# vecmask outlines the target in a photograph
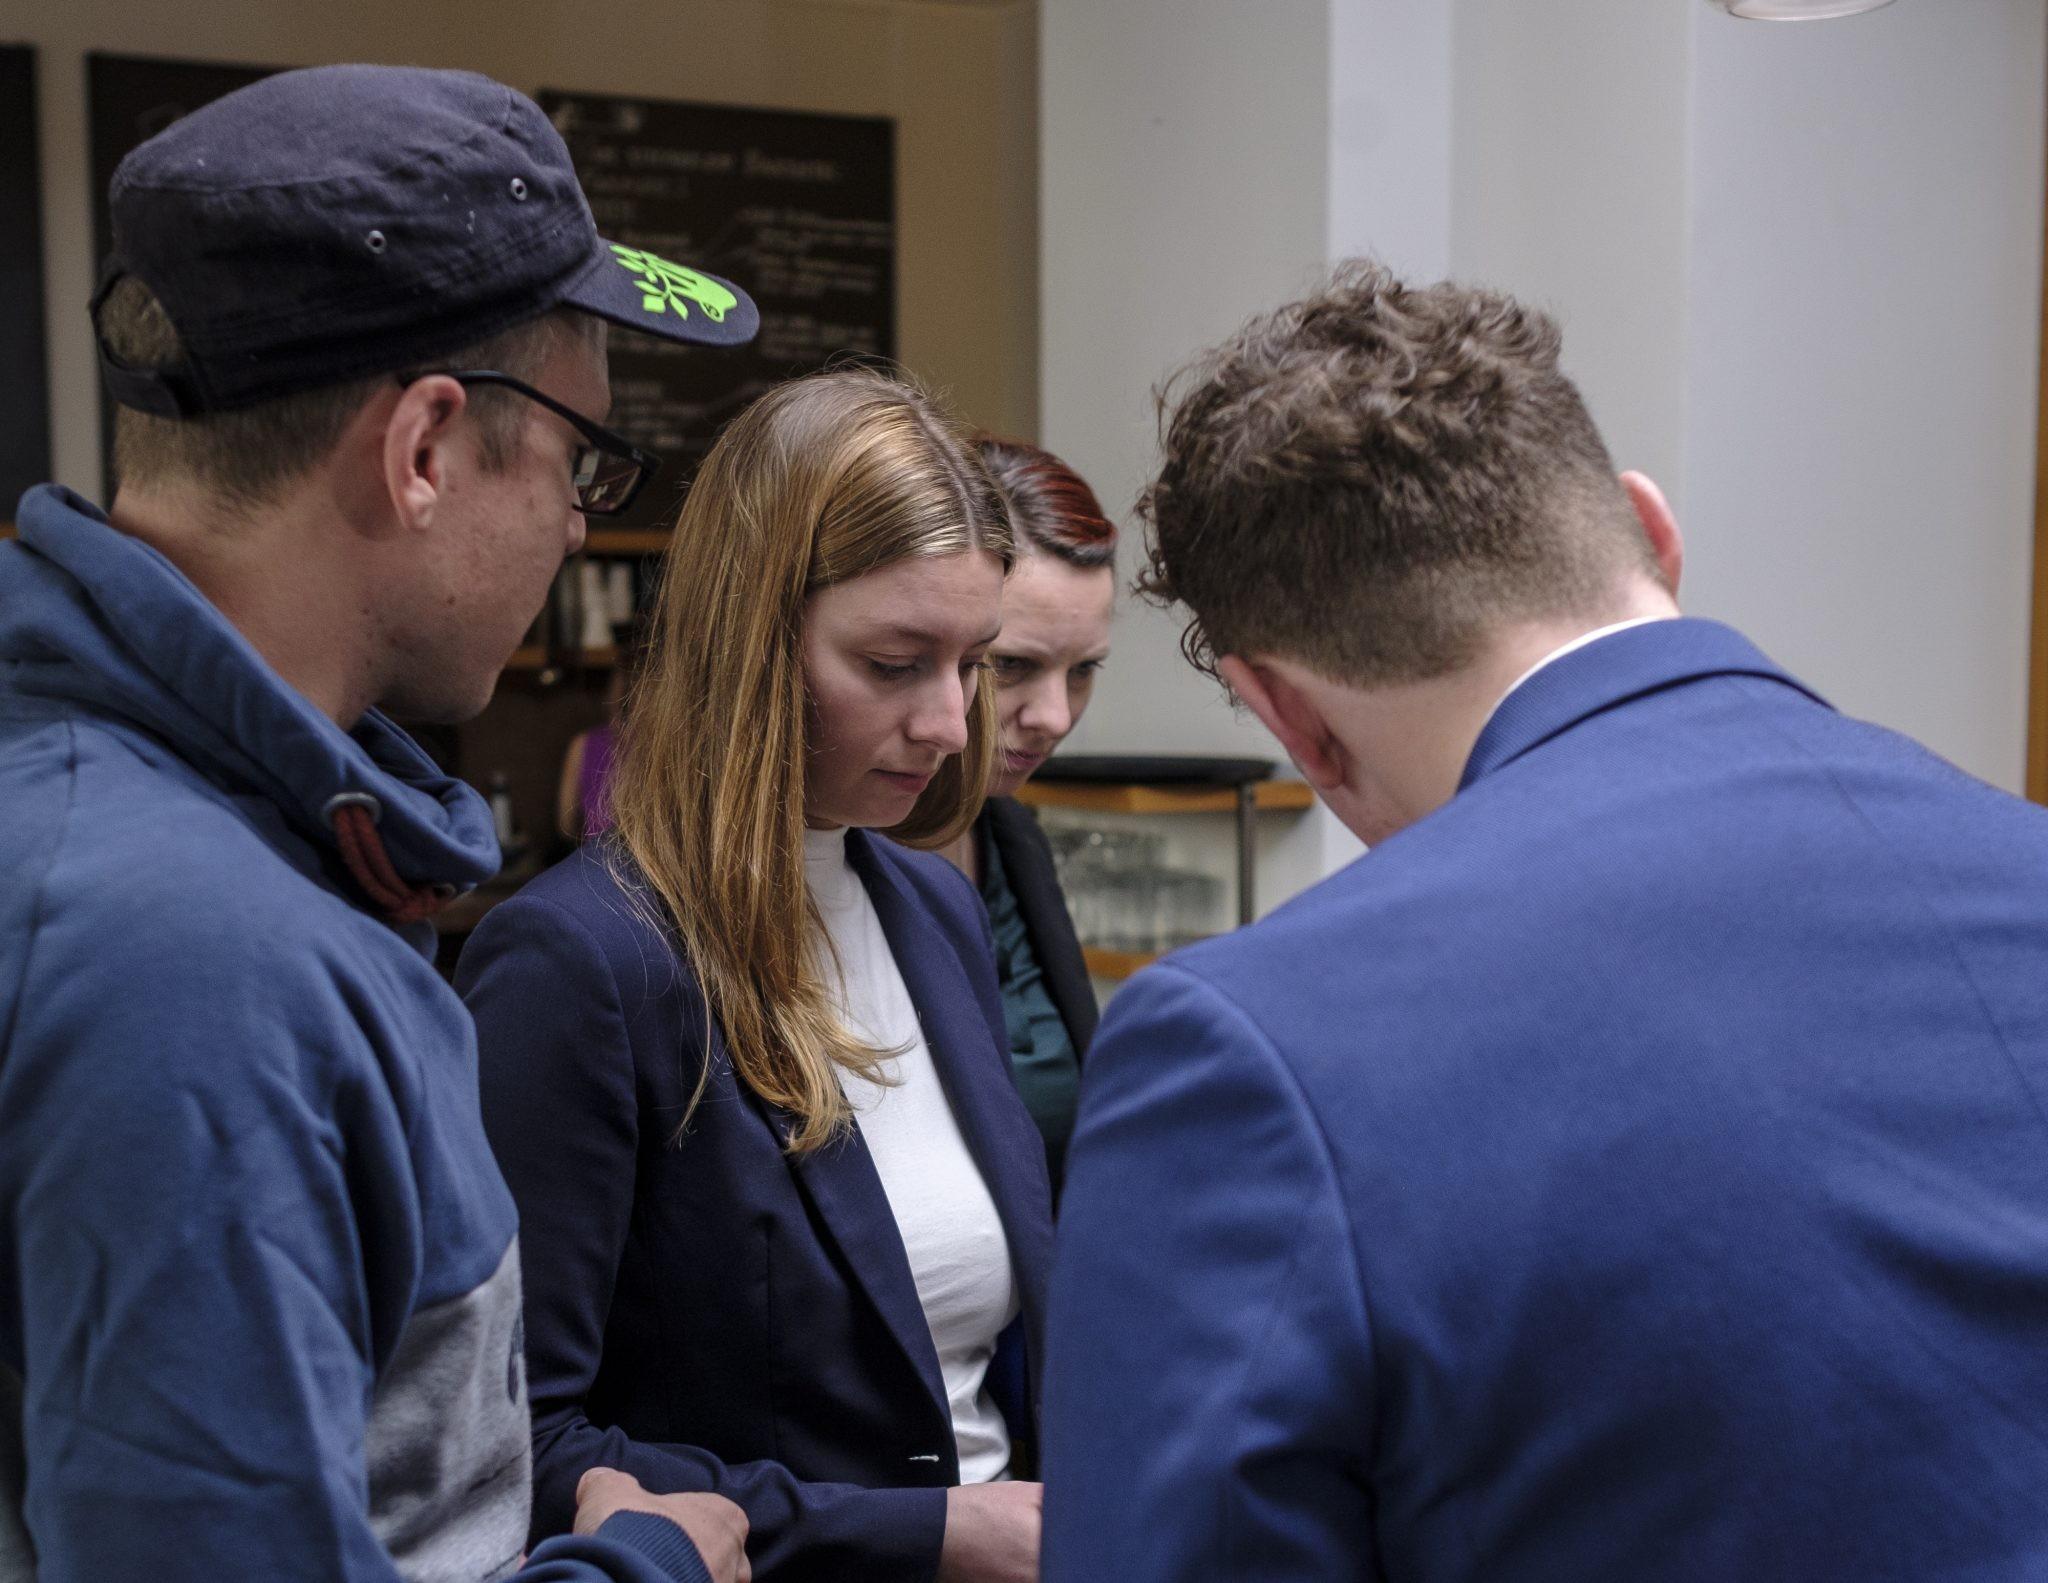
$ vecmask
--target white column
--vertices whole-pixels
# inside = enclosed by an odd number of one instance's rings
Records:
[[[1323,262],[1327,167],[1327,0],[1045,0],[1041,13],[1041,427],[1043,442],[1085,476],[1125,531],[1119,570],[1127,580],[1142,561],[1133,505],[1155,455],[1154,385],[1199,349],[1308,286]],[[1279,755],[1271,739],[1180,659],[1177,619],[1126,601],[1117,616],[1115,656],[1089,715],[1071,742],[1075,750]]]
[[[1130,509],[1156,454],[1152,387],[1196,351],[1226,336],[1247,318],[1310,290],[1335,257],[1371,248],[1402,267],[1435,273],[1448,252],[1450,21],[1440,0],[1045,0],[1041,12],[1041,415],[1044,443],[1086,475],[1126,531],[1121,570],[1127,579],[1140,563],[1140,533]],[[1115,657],[1072,749],[1284,756],[1270,737],[1181,659],[1178,619],[1127,602],[1117,615]],[[1260,899],[1268,907],[1356,855],[1357,844],[1321,810],[1301,819],[1267,819],[1261,834]]]

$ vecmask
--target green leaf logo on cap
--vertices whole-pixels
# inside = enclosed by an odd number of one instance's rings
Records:
[[[693,270],[645,251],[609,243],[621,266],[639,278],[643,310],[653,315],[672,310],[679,318],[689,319],[692,306],[713,322],[722,322],[727,311],[737,305],[738,297],[719,283]]]

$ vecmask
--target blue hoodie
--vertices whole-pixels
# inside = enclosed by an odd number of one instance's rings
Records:
[[[329,815],[340,793],[374,798],[378,834],[398,873],[414,885],[474,886],[499,861],[487,808],[377,713],[345,733],[285,684],[172,564],[68,492],[44,487],[22,501],[19,542],[0,544],[0,1579],[63,1583],[317,1579],[659,1583],[707,1576],[682,1530],[644,1513],[613,1518],[599,1538],[550,1540],[521,1572],[531,1470],[513,1210],[479,1125],[470,1019],[433,969],[431,926],[391,927],[368,909],[338,855]]]

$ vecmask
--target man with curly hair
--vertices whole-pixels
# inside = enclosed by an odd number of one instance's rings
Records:
[[[1394,1579],[1421,1583],[2044,1578],[2048,1556],[2048,814],[1969,778],[1902,736],[1841,716],[1733,630],[1679,614],[1680,532],[1654,483],[1614,471],[1543,316],[1497,293],[1404,283],[1364,263],[1201,358],[1169,392],[1161,471],[1148,492],[1152,595],[1188,609],[1187,651],[1258,715],[1369,854],[1252,928],[1180,953],[1122,990],[1097,1036],[1072,1154],[1049,1327],[1046,1583]]]

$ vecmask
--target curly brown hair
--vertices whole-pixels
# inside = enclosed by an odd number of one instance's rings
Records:
[[[1560,333],[1551,318],[1502,294],[1444,283],[1410,288],[1374,261],[1347,263],[1319,293],[1259,318],[1175,375],[1158,393],[1164,460],[1138,507],[1150,526],[1149,563],[1137,590],[1157,603],[1187,606],[1183,648],[1192,663],[1213,674],[1217,655],[1265,653],[1290,658],[1336,680],[1367,686],[1439,677],[1471,661],[1488,631],[1510,618],[1595,617],[1628,572],[1658,570],[1580,393],[1558,368]]]

